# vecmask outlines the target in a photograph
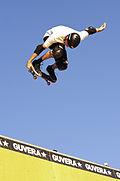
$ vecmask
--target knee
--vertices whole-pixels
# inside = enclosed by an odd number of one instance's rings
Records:
[[[55,59],[58,59],[62,57],[64,53],[64,49],[63,51],[62,47],[57,46],[52,50],[52,54]]]
[[[68,67],[68,61],[67,60],[62,63],[57,65],[58,69],[61,71],[66,70]]]

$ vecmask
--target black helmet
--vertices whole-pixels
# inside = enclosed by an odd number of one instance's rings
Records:
[[[71,35],[70,33],[67,40],[68,42],[68,44],[70,48],[74,48],[78,46],[80,42],[80,38],[79,34],[75,33],[71,33]]]

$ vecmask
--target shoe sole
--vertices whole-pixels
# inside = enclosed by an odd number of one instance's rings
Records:
[[[55,81],[53,78],[52,78],[46,68],[46,71],[49,75],[53,82],[56,82],[57,78],[56,79]]]
[[[42,71],[41,74],[38,74],[34,68],[32,64],[32,69],[35,74],[40,77],[42,77]]]

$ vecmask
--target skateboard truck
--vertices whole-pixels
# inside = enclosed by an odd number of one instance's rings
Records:
[[[36,74],[31,70],[30,69],[27,71],[33,75],[33,79],[36,80],[37,78]]]

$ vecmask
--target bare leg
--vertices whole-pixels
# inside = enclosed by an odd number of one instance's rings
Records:
[[[33,60],[38,56],[35,52],[28,61],[26,66],[29,70],[30,69],[32,60]],[[52,57],[51,52],[52,51],[49,51],[45,53],[41,58],[43,61]]]
[[[31,64],[32,60],[36,58],[38,56],[35,52],[28,61],[26,67],[29,69],[31,69]]]
[[[41,57],[43,61],[52,57],[51,52],[52,51],[49,51],[47,52]]]
[[[51,51],[49,51],[45,53],[41,58],[43,61],[47,59],[52,58]],[[55,62],[52,66],[53,69],[56,69],[57,67],[56,63]]]

